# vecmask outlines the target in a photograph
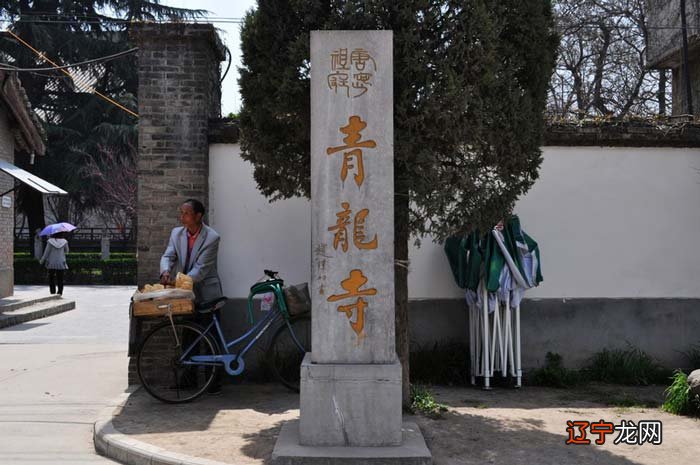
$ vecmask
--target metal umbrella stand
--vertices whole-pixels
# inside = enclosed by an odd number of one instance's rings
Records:
[[[517,380],[515,386],[519,388],[522,384],[520,321],[520,305],[511,310],[509,299],[504,302],[497,302],[495,310],[489,313],[488,292],[484,286],[480,285],[483,297],[480,305],[469,306],[469,324],[471,384],[476,386],[476,377],[483,377],[484,389],[490,389],[490,382],[495,373],[500,371],[502,377],[506,378],[509,374]]]
[[[539,250],[536,242],[522,231],[518,217],[513,215],[504,226],[500,224],[487,235],[480,237],[477,231],[457,242],[454,238],[446,243],[445,248],[459,286],[466,289],[466,297],[468,309],[471,384],[476,385],[476,377],[483,377],[484,389],[490,389],[492,377],[499,372],[503,378],[510,376],[514,378],[516,387],[522,386],[520,313],[520,303],[525,291],[539,284],[542,280],[540,269]]]

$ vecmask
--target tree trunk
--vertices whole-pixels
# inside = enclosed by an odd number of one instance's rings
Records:
[[[606,106],[602,95],[603,89],[603,82],[605,67],[607,60],[608,52],[611,42],[611,31],[603,22],[598,26],[600,27],[603,43],[595,61],[595,67],[593,91],[592,105],[600,114],[604,116],[610,113]]]
[[[399,184],[398,179],[395,183],[394,212],[394,221],[395,235],[394,239],[395,253],[395,325],[396,347],[397,354],[402,366],[402,400],[404,407],[408,407],[410,403],[409,362],[409,332],[408,309],[408,285],[407,281],[408,269],[409,212],[409,200],[407,187]]]
[[[578,70],[570,68],[573,78],[573,86],[576,97],[577,108],[576,108],[578,119],[582,119],[585,117],[587,104],[583,87],[583,80],[579,74]]]
[[[658,97],[659,111],[659,115],[666,115],[666,84],[667,86],[666,69],[660,69],[659,72]]]

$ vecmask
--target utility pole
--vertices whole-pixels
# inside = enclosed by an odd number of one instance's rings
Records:
[[[682,31],[683,48],[682,49],[682,58],[683,78],[685,82],[686,100],[686,113],[692,115],[694,114],[693,110],[692,91],[689,68],[688,57],[688,40],[686,14],[686,4],[685,0],[680,0],[680,8]]]

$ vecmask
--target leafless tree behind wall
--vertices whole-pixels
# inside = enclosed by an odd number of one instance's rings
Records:
[[[135,158],[136,154],[134,147],[126,145],[121,153],[105,146],[99,147],[97,156],[87,155],[87,161],[82,170],[83,175],[94,178],[98,188],[95,194],[100,207],[97,213],[102,217],[104,224],[115,227],[121,232],[123,240],[133,239],[133,229],[136,225],[136,204],[137,174]]]
[[[647,69],[646,64],[647,25],[645,0],[555,0],[554,9],[561,39],[556,70],[551,79],[548,106],[550,116],[568,119],[579,119],[595,116],[625,117],[630,116],[648,117],[660,114],[665,114],[670,94],[670,80],[666,79],[666,72]]]

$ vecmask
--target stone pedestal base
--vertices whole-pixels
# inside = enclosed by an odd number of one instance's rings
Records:
[[[301,367],[300,424],[299,431],[301,444],[307,446],[394,446],[402,444],[401,365],[398,361],[392,364],[319,364],[311,363],[311,354],[307,354]]]
[[[272,455],[272,465],[418,465],[432,465],[432,458],[417,424],[408,422],[402,424],[402,442],[400,446],[377,447],[317,447],[300,445],[299,438],[299,422],[291,422],[283,425]]]

